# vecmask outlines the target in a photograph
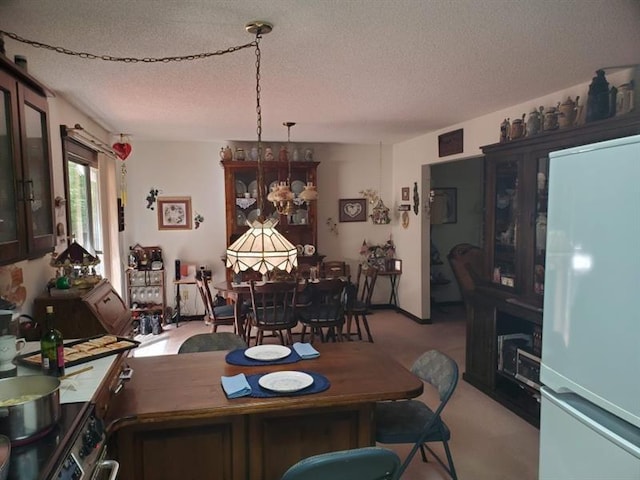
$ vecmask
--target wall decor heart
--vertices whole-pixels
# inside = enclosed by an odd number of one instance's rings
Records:
[[[345,212],[349,217],[354,218],[358,216],[362,211],[362,207],[360,204],[356,203],[347,203],[344,207]]]
[[[357,222],[366,221],[366,208],[367,203],[366,199],[339,199],[339,218],[340,222]]]
[[[127,143],[113,143],[112,147],[114,151],[119,158],[124,161],[130,154],[132,150],[131,144]]]

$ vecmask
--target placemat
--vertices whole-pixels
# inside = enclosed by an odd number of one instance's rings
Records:
[[[301,357],[292,348],[290,354],[282,359],[265,361],[251,359],[244,355],[246,348],[241,348],[229,351],[225,357],[226,362],[233,365],[244,366],[258,366],[273,365],[294,363],[300,361]]]
[[[287,396],[297,396],[318,393],[327,390],[330,386],[329,380],[323,375],[314,372],[299,370],[312,376],[314,381],[313,384],[306,388],[295,392],[276,392],[265,389],[259,385],[259,378],[266,374],[258,374],[246,375],[246,378],[251,388],[251,392],[250,397],[259,398],[265,398]]]

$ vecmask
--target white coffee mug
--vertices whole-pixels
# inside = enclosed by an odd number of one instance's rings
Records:
[[[6,364],[10,364],[14,358],[26,344],[25,338],[18,338],[13,335],[4,335],[0,337],[0,367]]]

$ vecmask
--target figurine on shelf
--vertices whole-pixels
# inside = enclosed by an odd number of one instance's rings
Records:
[[[509,140],[510,126],[510,122],[509,118],[505,118],[507,119],[504,119],[500,126],[500,143],[504,143],[508,141]]]
[[[586,123],[607,118],[609,115],[609,85],[606,79],[604,70],[597,70],[596,75],[592,80],[592,82],[589,87],[588,94],[587,104]]]
[[[274,160],[274,155],[272,149],[269,147],[268,146],[265,150],[265,156],[264,160],[269,162]]]

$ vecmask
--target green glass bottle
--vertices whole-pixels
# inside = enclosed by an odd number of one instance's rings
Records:
[[[53,306],[47,306],[45,318],[45,332],[41,340],[42,368],[44,374],[58,377],[64,375],[64,351],[63,338],[60,332],[54,328],[55,322],[55,318]]]

